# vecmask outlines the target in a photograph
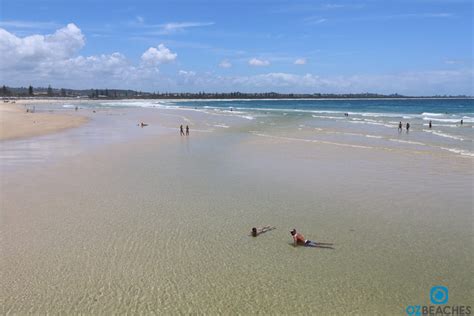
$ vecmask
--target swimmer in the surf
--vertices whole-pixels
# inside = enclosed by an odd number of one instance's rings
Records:
[[[253,227],[251,231],[251,236],[256,237],[259,235],[272,230],[275,229],[276,229],[276,227],[267,225],[268,226],[260,227],[262,228]]]

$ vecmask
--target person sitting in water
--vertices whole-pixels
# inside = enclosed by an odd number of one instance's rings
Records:
[[[259,235],[274,229],[277,227],[273,227],[268,225],[260,228],[253,227],[251,231],[251,236],[256,237]]]
[[[142,122],[138,125],[143,128],[144,127],[149,125],[143,122]]]
[[[294,244],[295,247],[299,245],[301,245],[307,247],[315,247],[322,248],[335,249],[331,246],[334,244],[330,243],[319,243],[309,240],[305,239],[303,235],[297,232],[296,229],[289,231],[293,238]]]

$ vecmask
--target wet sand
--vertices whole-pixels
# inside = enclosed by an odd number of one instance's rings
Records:
[[[3,170],[1,188],[1,313],[145,313],[168,314],[186,313],[301,314],[403,314],[407,305],[428,305],[430,286],[442,284],[450,288],[450,305],[473,305],[472,160],[448,156],[333,146],[329,144],[293,142],[287,139],[261,137],[249,132],[255,129],[255,122],[227,122],[230,128],[210,128],[205,114],[188,111],[156,111],[154,115],[147,112],[150,128],[134,129],[143,135],[100,146],[52,163]],[[292,247],[289,231],[295,227],[311,240],[335,243],[335,250]],[[274,225],[277,229],[255,238],[249,237],[250,227]],[[175,128],[179,122],[191,125],[191,137],[180,137]],[[133,114],[126,112],[120,121]]]
[[[64,101],[44,100],[18,100],[14,103],[0,103],[0,140],[23,138],[47,134],[57,132],[65,129],[77,127],[87,122],[87,118],[82,116],[70,114],[65,115],[54,113],[47,113],[41,112],[41,105],[57,102],[64,103]],[[33,108],[34,105],[36,112],[32,113],[26,112],[26,108]],[[73,99],[71,102],[75,102]]]

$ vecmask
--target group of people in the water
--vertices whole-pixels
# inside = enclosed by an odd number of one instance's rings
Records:
[[[185,132],[183,126],[184,125],[180,125],[180,135],[183,136],[189,136],[189,127],[190,126],[186,125]]]
[[[398,125],[398,131],[401,132],[403,128],[402,122],[400,121]],[[407,122],[405,126],[406,126],[406,131],[408,134],[410,127],[410,123]],[[428,126],[430,130],[432,127],[432,120],[430,120]],[[462,127],[463,123],[463,119],[460,120],[460,124]]]
[[[291,229],[290,233],[293,239],[293,244],[296,248],[296,246],[300,246],[320,248],[334,249],[333,247],[333,243],[324,243],[312,241],[304,238],[304,236],[300,233],[295,230],[297,229]],[[251,236],[256,237],[257,237],[262,234],[275,229],[277,228],[273,226],[262,226],[264,227],[256,228],[258,227],[253,227],[251,231]]]
[[[400,120],[398,127],[398,131],[401,132],[403,128],[402,122]],[[407,122],[405,126],[406,126],[406,131],[408,134],[410,127],[410,123]]]

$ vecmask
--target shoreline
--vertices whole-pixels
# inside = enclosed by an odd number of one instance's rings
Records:
[[[0,141],[18,139],[38,136],[53,133],[72,128],[78,127],[89,121],[87,117],[82,115],[58,114],[53,112],[49,113],[33,113],[25,112],[26,106],[37,106],[43,104],[61,103],[66,100],[53,100],[39,99],[37,100],[15,100],[15,103],[1,103],[0,108]],[[75,100],[69,100],[74,103]]]

